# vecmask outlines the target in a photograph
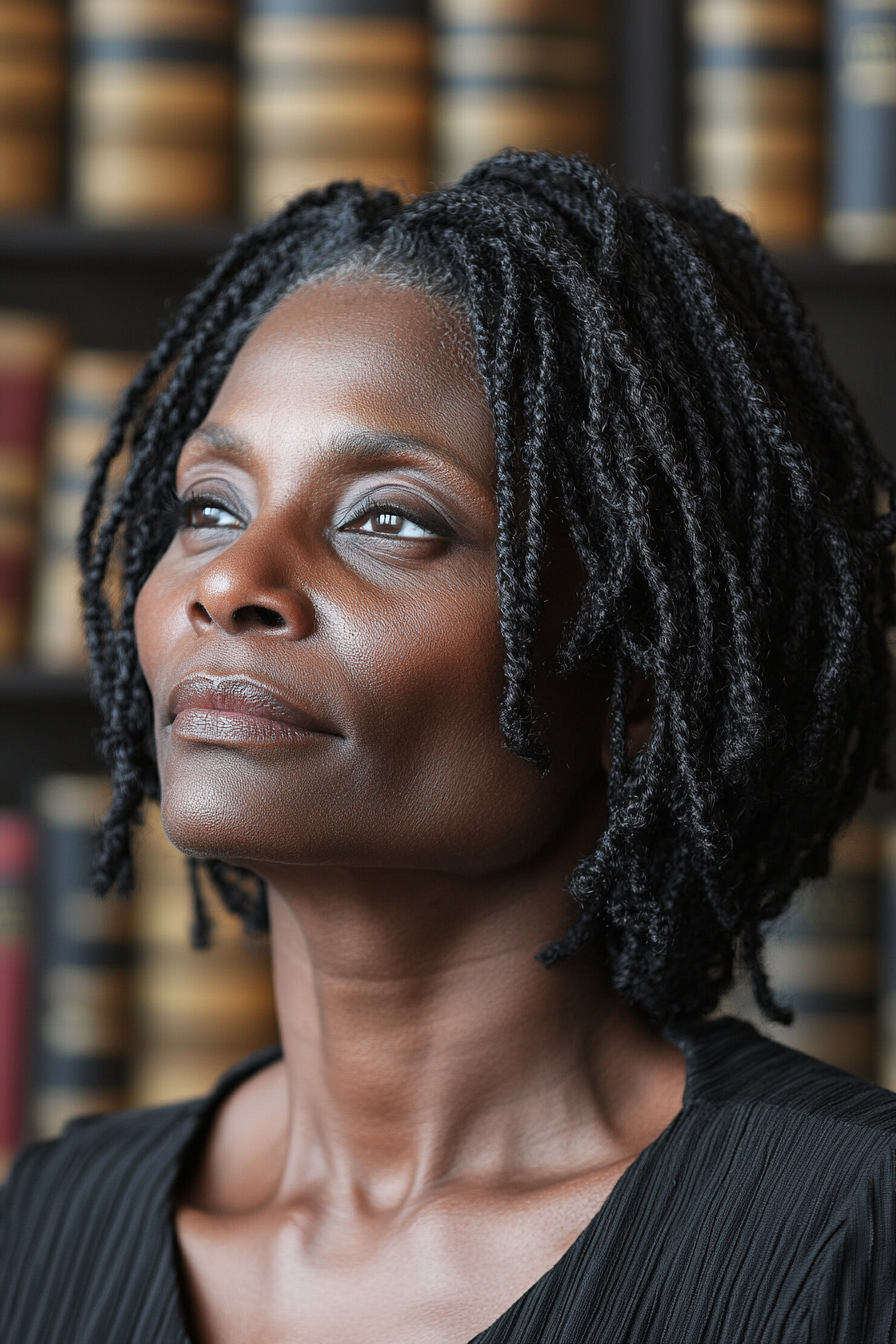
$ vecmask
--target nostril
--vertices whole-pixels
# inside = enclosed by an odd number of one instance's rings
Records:
[[[254,604],[239,608],[234,614],[234,622],[243,627],[259,625],[269,628],[283,628],[286,624],[286,620],[281,614],[274,610],[258,604]]]

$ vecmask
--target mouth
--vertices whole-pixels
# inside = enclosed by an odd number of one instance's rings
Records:
[[[189,676],[178,683],[168,700],[168,720],[173,736],[183,741],[210,742],[238,746],[306,740],[328,736],[340,736],[329,724],[264,683],[242,676],[211,676],[202,674]]]

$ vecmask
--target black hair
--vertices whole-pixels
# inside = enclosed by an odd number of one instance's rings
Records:
[[[549,500],[560,514],[582,568],[581,601],[557,651],[561,669],[594,668],[610,688],[612,759],[608,783],[609,823],[595,851],[582,859],[569,884],[579,914],[565,937],[539,954],[548,966],[596,940],[605,950],[616,991],[660,1022],[703,1016],[715,1007],[741,955],[765,1014],[785,1019],[768,986],[762,963],[763,926],[782,912],[800,881],[826,873],[831,839],[862,801],[871,777],[882,775],[889,671],[885,634],[893,619],[894,478],[833,371],[797,298],[746,224],[713,201],[678,192],[660,201],[622,188],[585,159],[507,151],[471,169],[457,184],[404,202],[395,194],[344,182],[306,193],[236,240],[193,294],[122,400],[87,496],[79,549],[94,691],[104,717],[104,751],[115,789],[95,865],[98,891],[131,884],[130,836],[145,797],[158,795],[149,692],[139,665],[133,626],[135,599],[174,530],[157,503],[172,489],[180,447],[204,416],[244,340],[280,298],[316,276],[353,270],[429,289],[464,308],[494,422],[498,505],[497,582],[506,659],[501,724],[507,746],[541,770],[549,767],[534,692]],[[227,905],[257,929],[265,923],[264,885],[251,875],[214,860],[204,865]],[[636,676],[650,685],[652,729],[641,751],[626,750],[627,710]],[[110,466],[126,450],[130,467],[116,494],[109,486]],[[209,925],[194,862],[198,941]],[[118,597],[109,601],[111,567]]]

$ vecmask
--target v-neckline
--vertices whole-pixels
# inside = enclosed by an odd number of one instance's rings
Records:
[[[685,1060],[685,1083],[681,1108],[655,1139],[644,1148],[622,1173],[592,1218],[562,1255],[491,1323],[470,1340],[468,1344],[492,1344],[497,1341],[504,1326],[525,1307],[527,1301],[544,1289],[552,1278],[561,1276],[573,1261],[581,1255],[585,1247],[599,1239],[602,1228],[614,1221],[617,1207],[625,1201],[628,1190],[651,1164],[657,1161],[674,1137],[694,1099],[695,1081],[694,1056],[696,1041],[689,1031],[682,1029],[669,1036],[681,1050]],[[246,1080],[282,1058],[282,1048],[275,1046],[250,1056],[225,1073],[209,1094],[196,1103],[189,1134],[179,1148],[167,1194],[167,1250],[173,1291],[176,1296],[182,1333],[180,1344],[196,1344],[188,1327],[190,1312],[181,1271],[181,1260],[175,1225],[175,1200],[191,1162],[195,1162],[222,1103]]]

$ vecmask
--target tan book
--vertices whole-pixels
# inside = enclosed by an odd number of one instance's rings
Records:
[[[110,351],[75,350],[66,357],[60,369],[48,438],[40,545],[33,591],[29,656],[35,664],[53,670],[78,669],[86,664],[79,595],[80,574],[73,549],[93,459],[101,447],[120,394],[139,369],[144,356]]]
[[[687,0],[686,20],[692,60],[688,81],[689,121],[687,147],[693,184],[701,192],[716,195],[724,205],[745,216],[768,245],[788,247],[815,243],[822,223],[823,91],[822,66],[823,14],[821,0]]]
[[[434,137],[438,180],[452,181],[479,160],[509,146],[524,149],[547,149],[562,153],[582,152],[598,160],[605,154],[607,137],[606,86],[607,67],[605,17],[599,0],[436,0]]]
[[[185,857],[165,838],[157,807],[147,805],[145,824],[138,851],[138,883],[135,899],[138,956],[135,987],[137,1042],[131,1077],[131,1103],[138,1106],[159,1104],[201,1094],[207,1090],[227,1068],[252,1051],[277,1042],[277,1031],[267,943],[246,938],[239,921],[215,904],[215,934],[212,948],[197,951],[190,947],[191,902]]]
[[[57,205],[60,193],[66,58],[65,47],[65,14],[62,0],[0,0],[0,214],[11,215],[46,211]]]
[[[38,510],[42,486],[46,428],[57,368],[66,344],[66,330],[55,320],[28,314],[0,310],[0,663],[15,661],[23,654],[38,526]]]
[[[233,65],[234,11],[232,0],[74,0],[72,19],[74,50],[72,101],[72,192],[76,210],[91,219],[111,222],[182,221],[228,214],[232,197],[235,78]]]
[[[334,179],[355,179],[407,193],[422,191],[428,181],[429,89],[429,48],[425,6],[421,0],[340,0],[339,4],[318,0],[250,0],[241,30],[241,130],[243,146],[245,207],[251,218],[263,218],[305,188],[322,186]]]

